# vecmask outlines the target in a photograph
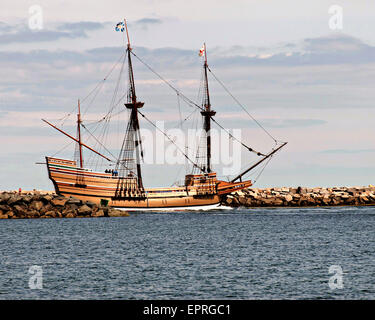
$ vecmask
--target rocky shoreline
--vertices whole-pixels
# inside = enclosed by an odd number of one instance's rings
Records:
[[[223,197],[222,203],[227,206],[236,207],[303,207],[338,206],[360,206],[371,205],[375,206],[375,186],[371,186],[365,187],[359,187],[307,188],[303,187],[291,188],[252,188],[246,189],[232,193]],[[75,218],[98,217],[114,217],[129,216],[129,213],[109,207],[104,207],[88,201],[82,201],[76,198],[60,196],[52,192],[44,192],[32,191],[26,192],[4,191],[0,193],[0,219],[52,218]]]
[[[246,189],[227,195],[223,200],[223,204],[232,207],[306,207],[329,206],[346,206],[350,205],[354,206],[375,205],[375,186],[369,186],[367,187],[357,187],[309,188],[300,187],[294,188],[267,188],[263,189],[255,188]]]
[[[109,207],[103,207],[89,201],[83,201],[72,197],[68,198],[48,192],[44,193],[34,192],[2,192],[0,195],[0,219],[17,219],[40,218],[75,218],[98,217],[115,217],[130,216],[127,212]]]

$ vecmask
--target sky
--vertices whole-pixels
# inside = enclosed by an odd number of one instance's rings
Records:
[[[304,0],[232,1],[113,0],[101,1],[19,1],[2,0],[0,14],[0,190],[19,189],[53,189],[44,164],[44,157],[54,155],[72,158],[75,147],[63,136],[42,122],[43,117],[75,134],[74,122],[77,100],[81,98],[86,123],[102,117],[110,107],[119,72],[125,43],[124,33],[114,31],[115,23],[127,18],[134,53],[190,98],[197,102],[203,60],[197,55],[204,41],[207,45],[207,55],[211,69],[256,120],[277,140],[288,142],[287,146],[274,156],[256,182],[255,187],[308,186],[360,186],[374,184],[375,136],[375,89],[375,3],[369,0],[349,1]],[[142,111],[153,121],[165,121],[171,128],[179,119],[178,97],[135,58],[134,69],[138,97],[146,103]],[[251,120],[210,74],[211,103],[217,114],[216,119],[228,129],[241,129],[241,140],[258,150],[269,151],[274,141]],[[183,179],[184,165],[146,164],[143,169],[145,186],[169,186],[177,179]],[[122,126],[124,113],[109,133],[109,143],[114,153],[123,136]],[[241,163],[244,168],[257,157],[242,151]],[[188,116],[192,110],[180,100],[182,116]],[[93,101],[91,93],[99,84],[101,90]],[[126,84],[124,80],[120,83],[119,92],[125,92]],[[102,80],[113,67],[112,72],[103,85]],[[141,127],[152,129],[147,123],[141,120]],[[223,165],[217,163],[217,171],[221,174]],[[60,120],[69,113],[66,123]],[[85,153],[88,165],[91,154]],[[162,149],[154,145],[155,152]],[[256,171],[250,178],[258,177]],[[214,151],[221,152],[217,145]]]

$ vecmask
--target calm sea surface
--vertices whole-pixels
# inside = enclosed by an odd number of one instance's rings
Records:
[[[123,218],[0,220],[0,299],[375,299],[375,207],[349,208],[280,209],[242,209],[205,212],[157,213],[142,213]],[[34,265],[40,266],[43,271],[43,289],[29,289],[29,268]],[[339,265],[343,271],[343,288],[332,290],[327,283],[334,274],[328,272],[330,265]]]

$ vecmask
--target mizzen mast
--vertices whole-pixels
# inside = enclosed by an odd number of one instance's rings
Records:
[[[78,105],[77,122],[77,136],[79,152],[79,158],[80,168],[83,168],[83,162],[82,149],[81,132],[81,124],[82,122],[81,117],[80,104],[80,100],[78,100]]]
[[[83,146],[89,150],[93,152],[110,162],[112,162],[112,160],[95,150],[87,145],[81,141],[81,142],[77,139],[75,138],[71,135],[60,129],[56,126],[44,119],[40,119],[61,133],[68,137],[82,146]]]

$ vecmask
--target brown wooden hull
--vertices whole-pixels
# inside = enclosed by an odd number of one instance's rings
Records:
[[[232,183],[216,180],[216,173],[215,178],[209,179],[210,183],[204,182],[200,182],[185,186],[180,187],[160,188],[145,188],[142,196],[133,196],[125,198],[116,198],[115,196],[119,178],[109,173],[92,172],[86,169],[77,168],[75,161],[46,157],[49,177],[53,182],[56,192],[68,197],[71,196],[78,198],[84,201],[90,201],[98,204],[105,203],[110,206],[127,209],[136,208],[140,209],[145,208],[173,208],[177,207],[186,208],[200,206],[206,206],[218,204],[221,200],[221,195],[251,186],[251,181],[246,181],[239,183]],[[199,179],[202,175],[196,175]]]

